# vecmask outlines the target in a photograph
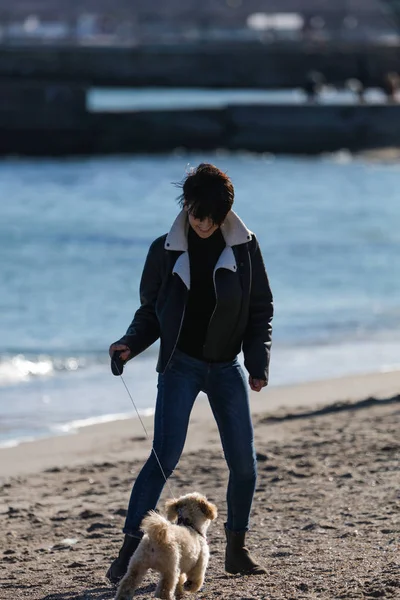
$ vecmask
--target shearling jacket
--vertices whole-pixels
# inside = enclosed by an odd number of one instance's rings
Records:
[[[208,327],[204,349],[204,360],[223,362],[232,360],[243,350],[245,366],[252,378],[268,380],[273,310],[273,300],[263,260],[257,240],[235,213],[230,211],[221,228],[226,245],[219,258],[214,270],[214,282],[216,297],[216,306]],[[167,368],[178,341],[183,321],[190,285],[190,267],[187,236],[189,224],[186,211],[182,210],[177,217],[169,233],[158,238],[150,246],[140,283],[140,307],[136,312],[127,332],[119,341],[130,348],[132,359],[160,338],[160,346],[157,371],[163,373]]]

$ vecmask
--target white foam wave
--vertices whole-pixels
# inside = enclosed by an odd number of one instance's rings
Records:
[[[0,360],[0,386],[13,384],[26,381],[34,377],[48,377],[53,375],[57,371],[75,371],[82,367],[86,366],[86,359],[79,357],[54,358],[46,355],[40,355],[29,358],[22,354],[20,354],[10,357],[2,357]]]
[[[63,424],[59,424],[51,426],[48,435],[42,435],[38,437],[24,437],[0,441],[0,449],[4,449],[16,447],[22,443],[34,441],[54,436],[55,435],[68,435],[78,433],[79,429],[99,424],[128,419],[136,417],[136,413],[129,413],[107,414],[89,418],[76,420]],[[140,416],[144,417],[154,415],[154,409],[148,408],[139,411]]]
[[[2,441],[0,441],[0,449],[4,449],[11,448],[18,446],[20,443],[33,441],[38,438],[30,437],[21,437],[23,438],[18,438]]]
[[[51,359],[43,356],[39,357],[35,360],[29,360],[24,357],[25,356],[21,354],[0,362],[0,384],[7,384],[15,382],[27,380],[31,376],[43,375],[48,375],[52,373],[53,367]]]
[[[52,430],[56,432],[68,434],[75,433],[80,429],[86,427],[109,422],[129,419],[135,417],[136,413],[129,412],[129,413],[106,414],[95,417],[91,417],[84,419],[74,420],[64,424],[60,424],[52,426]],[[155,413],[153,408],[147,408],[149,409],[140,410],[139,413],[142,416],[150,416]]]

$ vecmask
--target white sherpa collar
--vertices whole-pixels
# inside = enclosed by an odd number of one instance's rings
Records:
[[[252,238],[252,233],[245,225],[235,212],[231,210],[228,214],[224,222],[221,227],[221,232],[224,238],[226,245],[231,247],[249,242]],[[189,224],[186,211],[183,208],[176,218],[167,236],[164,247],[168,250],[184,252],[188,250],[188,232]]]

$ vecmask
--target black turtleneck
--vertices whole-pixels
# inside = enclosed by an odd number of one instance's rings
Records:
[[[225,246],[225,241],[219,228],[209,237],[204,239],[199,237],[189,225],[188,238],[188,248],[190,264],[190,287],[185,314],[180,336],[178,341],[177,348],[194,358],[203,359],[203,347],[205,342],[208,325],[215,307],[216,301],[213,277],[214,269],[219,257]]]

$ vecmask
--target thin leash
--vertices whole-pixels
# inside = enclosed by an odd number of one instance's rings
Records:
[[[146,435],[147,439],[151,439],[149,435],[139,412],[131,394],[126,383],[124,379],[117,363],[112,359],[116,369],[123,384],[127,392],[134,407],[141,424]],[[162,474],[168,487],[172,497],[176,499],[175,495],[169,482],[166,476],[160,461],[154,448],[152,445],[152,450],[159,466]]]

